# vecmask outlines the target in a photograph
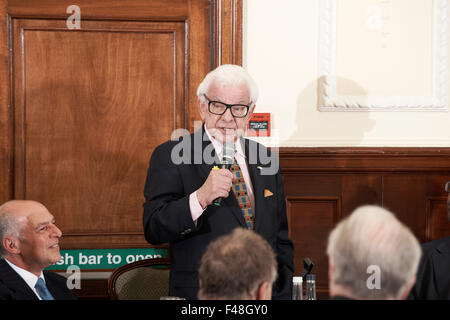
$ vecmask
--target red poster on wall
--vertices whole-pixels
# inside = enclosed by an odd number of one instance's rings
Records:
[[[262,136],[266,137],[270,136],[270,118],[271,114],[269,113],[254,113],[249,121],[247,125],[247,136],[254,137],[258,136]]]

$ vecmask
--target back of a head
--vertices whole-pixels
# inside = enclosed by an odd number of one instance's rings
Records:
[[[404,225],[389,211],[377,206],[363,206],[358,208],[348,217],[339,223],[329,236],[327,253],[332,260],[334,268],[332,284],[338,286],[346,288],[352,292],[353,297],[360,299],[399,299],[404,293],[408,286],[415,278],[421,254],[420,244],[411,231]],[[379,286],[368,285],[369,278],[379,270]]]
[[[251,105],[255,104],[258,98],[258,88],[256,83],[254,80],[246,70],[246,69],[241,66],[229,64],[225,64],[220,66],[213,70],[208,73],[203,80],[199,85],[197,91],[197,95],[199,98],[203,98],[203,95],[206,95],[210,86],[214,82],[220,85],[246,85],[248,89],[250,101]]]
[[[274,252],[269,244],[259,235],[252,231],[241,228],[237,228],[230,234],[220,237],[211,243],[209,245],[201,260],[199,272],[200,289],[198,295],[201,300],[211,299],[241,300],[254,298],[257,289],[263,282],[267,282],[271,286],[276,277],[276,261]]]

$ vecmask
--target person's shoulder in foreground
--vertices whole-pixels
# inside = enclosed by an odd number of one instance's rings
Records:
[[[422,250],[423,254],[417,275],[417,280],[407,299],[416,300],[450,300],[450,237],[443,238],[422,244]]]

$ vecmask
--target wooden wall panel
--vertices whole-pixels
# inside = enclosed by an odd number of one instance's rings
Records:
[[[294,243],[295,255],[295,273],[298,274],[303,268],[303,259],[308,256],[316,265],[313,272],[317,274],[317,294],[320,299],[328,299],[328,285],[326,243],[329,233],[339,220],[347,216],[358,206],[369,204],[380,205],[394,212],[398,218],[410,228],[422,243],[450,235],[450,223],[447,219],[446,206],[447,194],[444,189],[445,182],[450,180],[450,148],[280,148],[280,163],[282,168],[287,204],[287,212],[291,237]]]
[[[77,242],[70,235],[82,233],[87,237],[94,235],[122,234],[125,242],[130,241],[128,236],[142,232],[142,219],[139,213],[142,209],[142,193],[150,152],[159,144],[167,140],[173,130],[185,127],[184,110],[185,66],[183,57],[185,24],[180,22],[84,22],[82,32],[66,32],[59,21],[47,20],[15,20],[13,29],[15,80],[15,197],[27,199],[40,199],[55,215],[64,234],[62,246]],[[159,125],[152,125],[157,118]]]
[[[425,233],[425,215],[427,203],[426,179],[426,175],[419,173],[400,173],[398,174],[389,174],[384,177],[384,199],[383,203],[386,208],[396,213],[398,217],[410,227],[422,241],[426,240]]]
[[[11,187],[13,174],[12,169],[12,146],[13,146],[11,117],[12,113],[10,99],[10,63],[9,40],[9,30],[5,27],[8,26],[7,11],[7,6],[4,0],[0,0],[0,84],[0,204],[12,198],[13,192]]]
[[[328,262],[327,256],[322,253],[326,251],[327,240],[327,236],[340,218],[340,210],[341,206],[339,197],[287,197],[287,214],[289,225],[289,235],[294,244],[295,252],[294,262],[295,266],[295,274],[299,274],[303,268],[303,259],[307,257],[311,259],[316,265],[313,270],[317,277],[316,286],[317,293],[322,296],[324,292],[327,292]]]
[[[439,239],[444,238],[450,236],[450,220],[448,219],[447,208],[447,198],[443,197],[432,197],[427,199],[426,220],[426,225],[425,230],[427,239]]]
[[[340,196],[341,192],[341,178],[336,175],[326,175],[318,173],[316,174],[303,173],[300,171],[286,173],[284,170],[283,164],[281,164],[283,172],[283,179],[285,187],[285,193],[290,196],[307,196],[311,197],[316,196]],[[282,161],[283,157],[280,157],[280,161]]]
[[[342,211],[347,215],[361,205],[365,204],[382,205],[382,176],[375,174],[347,174],[342,176],[342,186],[341,190],[342,202]]]

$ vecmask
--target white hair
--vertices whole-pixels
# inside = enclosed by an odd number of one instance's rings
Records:
[[[23,226],[20,222],[18,218],[8,211],[7,212],[7,207],[4,205],[0,207],[0,257],[5,257],[7,253],[6,249],[3,245],[3,239],[7,236],[12,236],[17,238],[23,241],[22,230]]]
[[[349,289],[356,298],[363,299],[399,299],[416,275],[421,255],[421,249],[418,241],[411,231],[404,225],[389,211],[377,206],[363,206],[358,208],[348,217],[339,223],[329,235],[327,251],[328,256],[332,258],[334,267],[333,278],[329,280],[334,284]],[[369,266],[378,266],[381,276],[379,289],[368,288],[367,281],[371,274],[367,272]]]
[[[250,101],[249,105],[251,106],[255,104],[258,98],[258,88],[256,83],[247,71],[243,67],[236,65],[226,64],[220,66],[213,70],[208,73],[203,80],[199,85],[197,91],[197,95],[199,99],[204,99],[204,95],[206,95],[209,88],[212,83],[215,82],[222,85],[228,84],[237,85],[245,84],[248,88]]]

